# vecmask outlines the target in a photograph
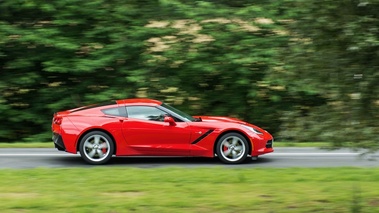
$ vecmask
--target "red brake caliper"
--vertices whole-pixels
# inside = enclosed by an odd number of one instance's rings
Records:
[[[107,152],[107,148],[102,148],[102,152],[105,154]],[[104,144],[104,143],[103,142],[103,144]]]
[[[224,152],[228,150],[228,147],[224,145],[223,146],[223,150]]]

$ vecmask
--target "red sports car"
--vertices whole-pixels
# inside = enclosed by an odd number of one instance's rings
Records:
[[[258,155],[273,152],[273,137],[266,131],[256,126],[234,118],[213,116],[191,116],[160,101],[148,99],[125,99],[104,104],[88,106],[55,113],[52,122],[53,139],[55,146],[58,150],[76,154],[79,150],[82,159],[91,164],[102,164],[107,162],[113,155],[118,156],[185,156],[212,157],[217,156],[222,162],[232,164],[241,163],[248,157],[256,158]]]

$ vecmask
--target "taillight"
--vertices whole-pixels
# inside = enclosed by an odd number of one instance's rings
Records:
[[[53,122],[55,124],[60,125],[62,122],[62,117],[54,117]]]

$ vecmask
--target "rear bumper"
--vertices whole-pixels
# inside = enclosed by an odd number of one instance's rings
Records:
[[[56,148],[60,151],[66,151],[65,144],[64,146],[63,140],[61,136],[62,135],[56,134],[58,133],[53,133],[52,139],[54,143],[55,147]]]

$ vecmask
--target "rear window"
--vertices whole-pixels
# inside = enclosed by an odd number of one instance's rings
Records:
[[[125,107],[112,107],[114,108],[109,108],[101,110],[105,115],[115,116],[119,116],[126,117],[126,112]]]

